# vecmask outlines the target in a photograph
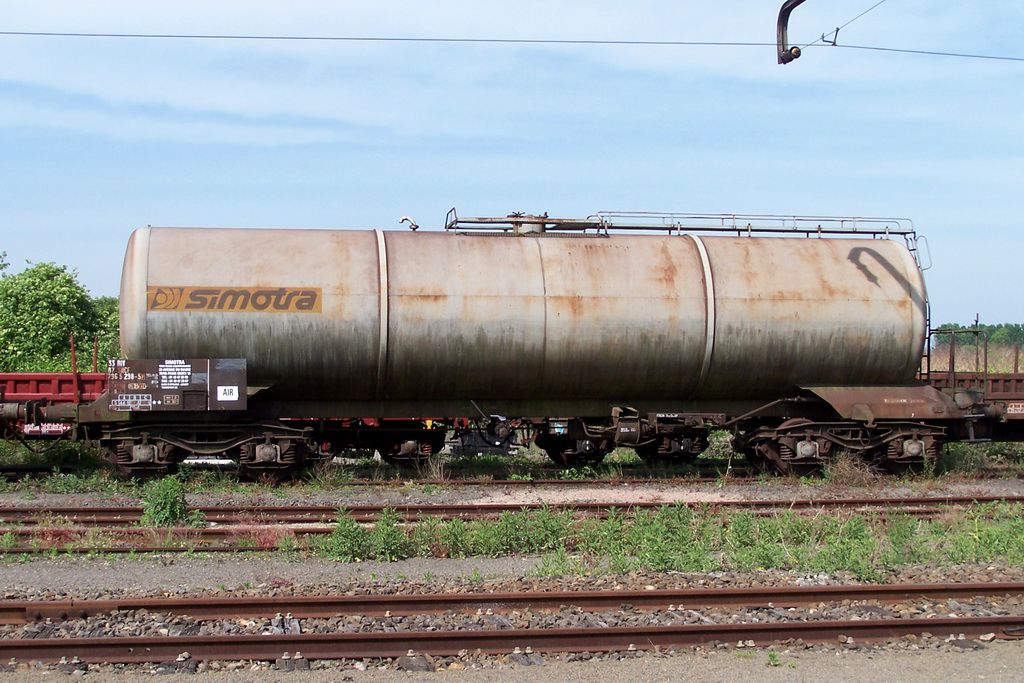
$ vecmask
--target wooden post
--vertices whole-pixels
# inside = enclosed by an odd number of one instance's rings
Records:
[[[954,332],[950,334],[949,361],[948,369],[949,381],[949,389],[956,389],[955,380],[955,362],[956,340],[956,334]]]
[[[80,401],[80,392],[77,355],[73,331],[69,336],[69,341],[71,353],[72,386],[73,398],[73,403],[77,405]]]

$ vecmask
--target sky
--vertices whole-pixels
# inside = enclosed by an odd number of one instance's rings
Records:
[[[29,262],[51,261],[72,266],[93,295],[116,295],[124,249],[131,230],[142,225],[394,228],[405,214],[426,228],[439,228],[449,207],[464,215],[504,215],[515,210],[576,218],[607,210],[908,217],[928,240],[933,265],[926,273],[934,322],[1024,322],[1019,288],[1024,233],[1016,223],[1024,188],[1024,62],[976,60],[811,45],[791,65],[777,65],[774,42],[780,0],[615,1],[419,2],[266,1],[168,2],[0,0],[0,31],[23,31],[764,42],[762,47],[720,47],[135,39],[0,36],[0,247],[16,272]],[[1024,57],[1024,4],[1017,0],[888,0],[838,32],[838,44]],[[791,15],[790,42],[804,46],[868,9],[877,0],[808,0]]]

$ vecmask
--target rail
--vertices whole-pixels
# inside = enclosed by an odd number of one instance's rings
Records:
[[[713,501],[657,501],[601,502],[579,501],[563,504],[539,502],[527,503],[355,504],[346,507],[346,513],[358,522],[374,523],[387,508],[407,522],[427,517],[479,519],[509,513],[537,511],[568,511],[578,514],[606,514],[613,510],[620,513],[641,510],[655,510],[675,506],[698,509],[706,506],[713,509],[776,511],[783,510],[807,510],[811,511],[843,509],[859,511],[894,508],[904,512],[916,507],[954,506],[959,507],[991,503],[1024,504],[1024,496],[998,495],[968,495],[825,498],[749,499],[729,499]],[[284,523],[293,524],[331,522],[337,519],[338,509],[336,505],[245,505],[241,506],[219,505],[190,508],[202,513],[207,521],[222,524],[255,524]],[[0,507],[0,524],[16,523],[21,526],[61,517],[81,525],[137,525],[144,510],[137,506],[85,506],[57,507],[19,506]]]
[[[1024,582],[981,582],[976,583],[914,584],[873,584],[806,586],[632,590],[550,591],[327,595],[226,596],[182,598],[154,597],[128,597],[105,599],[45,600],[0,599],[0,625],[15,625],[50,620],[57,621],[88,618],[110,613],[145,610],[151,613],[179,615],[203,620],[270,617],[282,613],[290,613],[296,618],[330,618],[341,614],[375,616],[457,613],[470,614],[476,610],[489,609],[501,612],[516,610],[555,610],[569,606],[589,610],[615,610],[626,604],[637,610],[678,610],[723,607],[793,607],[851,600],[868,600],[891,603],[917,599],[938,600],[1024,595]]]
[[[1024,617],[1011,615],[978,617],[893,618],[866,620],[828,620],[601,627],[407,631],[325,632],[276,635],[145,636],[103,636],[99,637],[8,639],[0,640],[0,660],[55,662],[75,657],[88,662],[125,663],[202,661],[207,660],[284,660],[284,654],[301,651],[305,659],[397,658],[410,655],[463,656],[468,653],[503,655],[537,652],[623,652],[735,642],[764,646],[789,639],[815,643],[861,641],[883,641],[925,633],[936,639],[949,636],[977,637],[992,633],[992,638],[1017,639],[1024,633]]]

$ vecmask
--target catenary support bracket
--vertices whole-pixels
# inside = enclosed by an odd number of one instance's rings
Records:
[[[787,34],[789,17],[795,8],[802,4],[806,0],[785,0],[780,9],[777,24],[777,40],[778,64],[786,64],[798,58],[801,54],[800,48],[796,46],[789,47]]]

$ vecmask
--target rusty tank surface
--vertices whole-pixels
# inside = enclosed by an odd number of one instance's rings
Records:
[[[765,237],[736,230],[734,234],[635,234],[530,232],[141,228],[132,235],[125,258],[120,300],[122,347],[128,357],[246,358],[250,391],[280,407],[293,404],[297,414],[466,415],[479,408],[518,416],[607,415],[611,405],[664,411],[721,400],[748,400],[755,406],[804,386],[891,385],[911,382],[920,363],[927,327],[926,287],[914,255],[900,241],[853,236]]]

